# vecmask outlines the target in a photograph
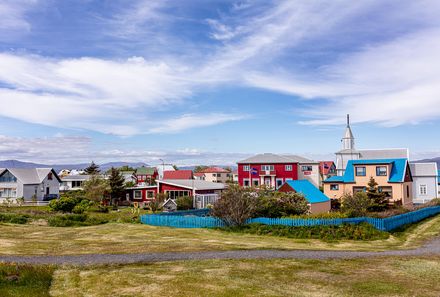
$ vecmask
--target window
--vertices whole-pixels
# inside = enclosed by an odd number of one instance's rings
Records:
[[[311,171],[313,170],[312,166],[308,165],[305,165],[301,166],[301,171],[304,171],[302,172],[307,171]]]
[[[356,176],[366,176],[366,167],[355,167],[356,171]]]
[[[154,191],[147,191],[147,199],[154,199]]]
[[[392,187],[382,186],[384,187],[378,187],[378,191],[382,193],[385,193],[386,198],[390,199],[391,197],[392,199]]]
[[[3,183],[12,182],[14,183],[17,182],[17,178],[8,171],[1,176],[0,177],[0,182],[5,182]]]
[[[170,199],[174,200],[178,198],[178,197],[189,196],[190,196],[189,191],[177,191],[171,190],[173,191],[166,191],[166,192],[168,195]]]
[[[277,189],[281,187],[283,184],[283,179],[276,179],[276,187]]]
[[[259,179],[254,179],[253,178],[252,183],[254,187],[258,187],[259,185]]]
[[[0,197],[3,198],[15,198],[16,196],[16,189],[14,188],[5,188],[1,190],[0,191]]]
[[[243,171],[250,171],[250,165],[244,165],[243,167]]]
[[[339,190],[339,185],[337,184],[331,184],[330,186],[330,190],[335,191]]]
[[[353,194],[360,192],[365,192],[366,190],[366,188],[364,187],[353,187]]]
[[[379,176],[387,176],[387,167],[385,166],[377,166],[376,169],[376,175]]]
[[[419,194],[422,195],[427,195],[427,185],[423,184],[422,184],[420,185],[419,186]]]
[[[72,181],[72,188],[78,188],[82,186],[82,181]]]
[[[53,175],[51,171],[48,175],[48,180],[52,180],[53,179]]]
[[[292,171],[292,165],[285,165],[285,171]]]
[[[134,193],[134,199],[138,199],[138,200],[142,199],[142,191],[138,190],[135,190]]]
[[[274,166],[272,165],[262,165],[261,168],[262,171],[272,171],[274,170]]]
[[[243,182],[243,186],[245,187],[249,187],[250,185],[249,179],[244,179]]]

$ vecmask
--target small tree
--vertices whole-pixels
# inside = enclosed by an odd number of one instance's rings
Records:
[[[109,191],[109,187],[108,182],[97,175],[93,175],[90,179],[90,180],[84,182],[83,187],[85,193],[85,197],[90,200],[98,202],[102,202],[108,195]]]
[[[303,195],[297,193],[291,192],[287,193],[277,192],[270,191],[272,192],[261,191],[263,192],[259,192],[259,201],[258,210],[256,215],[261,217],[265,217],[276,218],[289,216],[306,214],[310,210],[307,201]]]
[[[100,173],[99,166],[92,161],[90,165],[84,170],[87,174],[92,175],[96,175]]]
[[[211,212],[213,216],[218,217],[229,226],[240,226],[246,223],[247,220],[253,217],[256,212],[258,204],[258,197],[255,191],[250,188],[245,188],[231,184],[222,194],[221,198],[214,204]]]
[[[379,192],[378,185],[378,184],[373,177],[370,177],[370,178],[366,191],[366,193],[369,199],[371,199],[372,203],[368,210],[370,211],[374,211],[378,212],[383,211],[388,208],[388,200],[385,193],[381,192]]]
[[[125,180],[124,178],[118,169],[112,167],[111,170],[110,176],[109,176],[110,196],[112,200],[112,201],[119,200],[124,196],[125,190]]]
[[[197,165],[199,166],[195,166],[194,171],[196,173],[200,172],[208,168],[208,166],[202,165]]]
[[[193,197],[189,196],[184,196],[176,198],[177,210],[188,210],[193,209]]]
[[[347,194],[345,194],[342,198],[342,203],[341,210],[351,217],[364,216],[368,211],[369,207],[371,207],[372,203],[371,199],[369,198],[365,192],[358,192],[353,195]]]

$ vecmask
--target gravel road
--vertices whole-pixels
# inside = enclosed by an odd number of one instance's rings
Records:
[[[246,250],[224,251],[194,252],[178,252],[156,253],[122,254],[102,254],[37,256],[0,256],[0,262],[7,263],[36,264],[52,264],[87,265],[110,264],[122,264],[147,263],[168,261],[189,260],[222,259],[323,259],[347,259],[386,256],[411,256],[434,255],[440,255],[440,237],[439,237],[416,249],[402,250],[394,250],[379,252],[336,251],[296,250]]]

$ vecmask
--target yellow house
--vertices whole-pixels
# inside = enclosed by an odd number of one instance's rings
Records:
[[[378,184],[379,191],[385,192],[391,203],[398,203],[407,206],[412,206],[412,184],[413,180],[407,159],[371,159],[369,160],[350,160],[347,164],[345,172],[343,176],[334,176],[324,181],[324,194],[331,199],[339,199],[345,194],[351,194],[365,190],[372,176]]]

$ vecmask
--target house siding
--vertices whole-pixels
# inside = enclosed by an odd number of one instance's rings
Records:
[[[274,175],[271,176],[271,186],[275,187],[276,183],[276,179],[282,179],[283,183],[287,180],[286,179],[298,180],[298,163],[287,163],[275,164],[271,163],[255,164],[238,164],[238,179],[239,185],[244,186],[244,179],[249,179],[250,176],[252,180],[259,180],[260,185],[264,184],[264,172],[262,176],[261,166],[266,165],[274,165]],[[249,171],[244,171],[244,166],[250,166],[251,170],[253,168],[257,169],[257,173],[251,176]],[[286,171],[285,168],[286,165],[292,165],[292,171]]]

